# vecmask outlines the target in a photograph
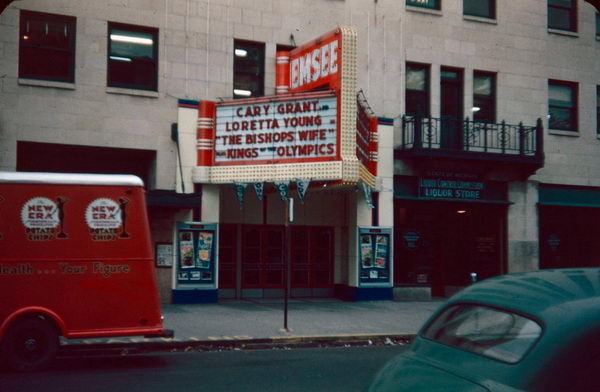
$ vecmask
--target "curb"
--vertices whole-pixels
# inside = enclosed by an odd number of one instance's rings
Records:
[[[342,347],[380,345],[403,345],[408,344],[414,339],[415,333],[400,333],[398,334],[365,334],[278,336],[267,338],[231,340],[193,340],[179,341],[175,340],[159,341],[125,342],[111,343],[107,342],[82,344],[78,343],[70,343],[61,345],[58,357],[122,355],[132,355],[156,352],[222,351],[268,349],[283,349],[321,347]]]

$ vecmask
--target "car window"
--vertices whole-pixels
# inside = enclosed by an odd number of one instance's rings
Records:
[[[518,314],[478,305],[461,304],[451,306],[444,310],[424,331],[423,336],[434,341],[488,357],[497,360],[510,363],[516,363],[525,355],[530,347],[537,341],[541,334],[542,328],[537,322]]]

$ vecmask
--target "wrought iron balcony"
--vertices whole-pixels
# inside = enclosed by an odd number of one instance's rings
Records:
[[[405,115],[401,117],[400,140],[396,140],[395,159],[433,158],[449,158],[463,160],[473,160],[503,163],[525,164],[533,172],[543,166],[544,159],[543,144],[543,126],[540,118],[535,126],[526,126],[521,123],[517,125],[511,125],[504,122],[498,123],[490,123],[454,118],[437,118]]]

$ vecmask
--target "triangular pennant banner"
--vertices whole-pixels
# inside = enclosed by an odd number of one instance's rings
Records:
[[[255,191],[257,195],[258,200],[262,201],[263,200],[264,190],[264,183],[262,182],[253,183]]]
[[[236,196],[240,204],[240,209],[243,209],[244,202],[245,196],[245,192],[248,185],[247,183],[236,183],[238,182],[234,183],[234,184]]]
[[[296,179],[296,184],[299,197],[301,204],[304,204],[304,198],[308,188],[310,181],[310,179]]]
[[[374,208],[374,203],[373,205],[372,198],[371,189],[369,185],[361,181],[362,188],[365,195],[365,200],[369,208]]]
[[[282,201],[287,201],[288,199],[289,181],[285,181],[283,182],[274,182],[274,185],[278,192],[279,196]]]

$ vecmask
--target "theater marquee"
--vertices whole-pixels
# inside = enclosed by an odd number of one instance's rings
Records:
[[[272,97],[270,102],[248,102],[244,104],[229,104],[216,106],[215,165],[225,165],[316,161],[329,161],[338,158],[337,133],[337,101],[334,93],[321,96],[291,98],[286,96],[279,99]]]
[[[339,27],[288,52],[277,52],[275,68],[277,95],[217,102],[201,101],[198,106],[197,140],[198,164],[193,170],[193,183],[214,183],[212,184],[287,181],[299,179],[328,182],[334,185],[355,185],[361,180],[371,188],[375,187],[377,160],[377,130],[373,115],[367,113],[357,105],[357,52],[356,31],[350,27]]]

